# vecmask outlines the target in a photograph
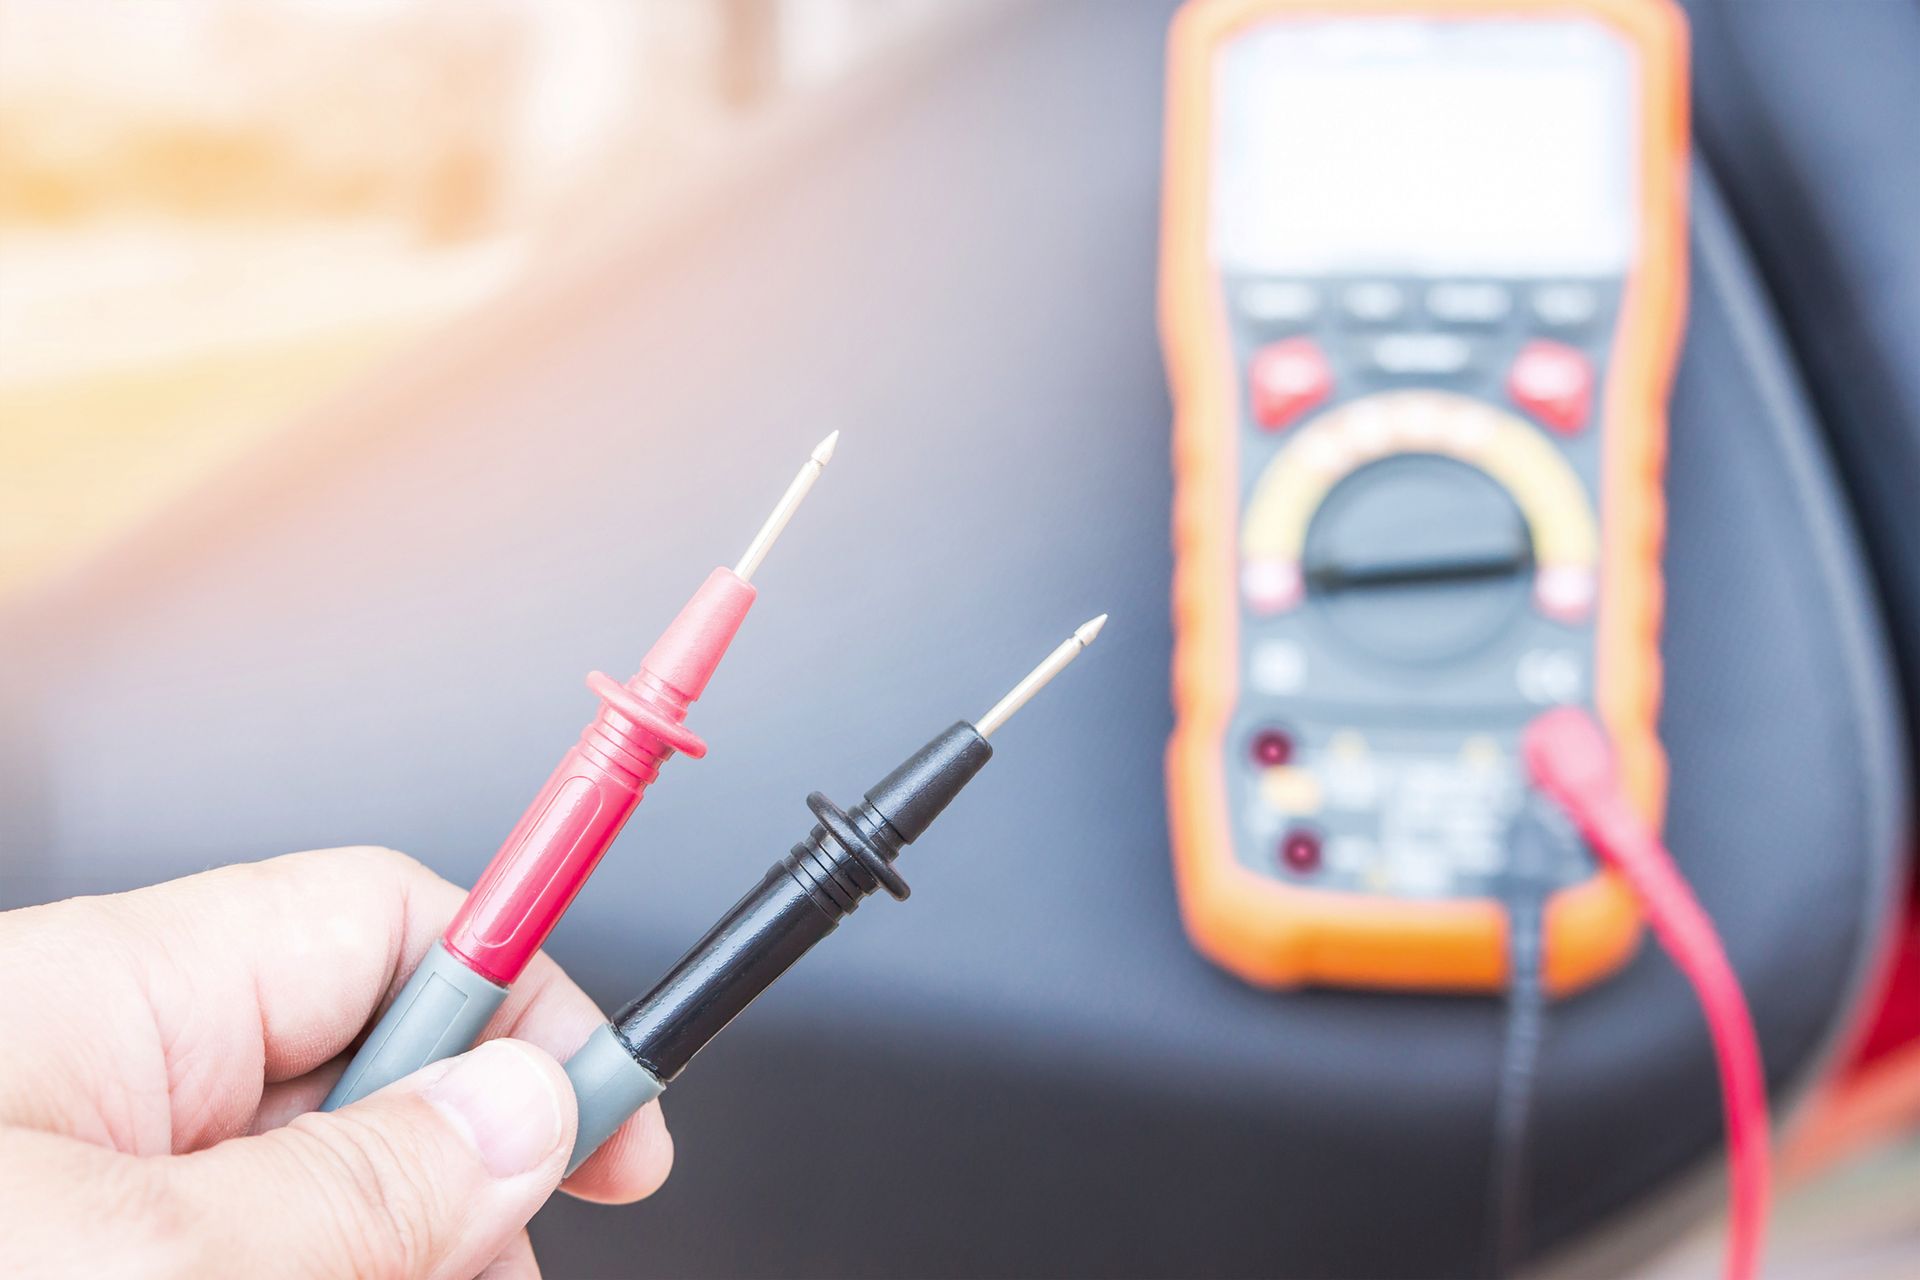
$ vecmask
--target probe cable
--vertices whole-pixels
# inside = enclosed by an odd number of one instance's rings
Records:
[[[570,1176],[631,1114],[656,1097],[721,1030],[879,887],[903,901],[910,890],[893,865],[903,850],[923,833],[992,757],[991,735],[1090,644],[1106,621],[1104,614],[1082,625],[975,723],[957,722],[896,767],[849,813],[817,791],[805,800],[817,824],[644,995],[630,1003],[594,1032],[566,1064],[581,1114],[568,1172]]]
[[[1591,716],[1570,707],[1539,716],[1526,730],[1522,748],[1533,781],[1564,809],[1599,856],[1620,872],[1645,911],[1654,934],[1696,991],[1712,1041],[1720,1079],[1729,1154],[1730,1221],[1724,1273],[1728,1280],[1749,1280],[1757,1274],[1768,1210],[1771,1180],[1768,1105],[1762,1059],[1747,1003],[1716,930],[1655,833],[1620,790],[1607,740]]]
[[[326,1112],[351,1103],[434,1061],[468,1049],[587,880],[665,763],[676,752],[698,759],[706,754],[706,743],[684,725],[690,705],[704,692],[757,595],[750,580],[833,455],[837,430],[816,445],[733,569],[716,568],[651,647],[636,674],[623,684],[596,670],[586,683],[603,700],[599,713],[558,765],[433,946],[366,1039],[320,1108]]]
[[[1510,831],[1506,896],[1509,968],[1506,1020],[1495,1099],[1489,1205],[1490,1274],[1500,1278],[1514,1273],[1525,1254],[1530,1209],[1528,1143],[1534,1112],[1545,1017],[1544,960],[1544,909],[1551,887],[1549,878],[1555,850],[1576,839],[1565,816],[1537,798],[1527,801]]]

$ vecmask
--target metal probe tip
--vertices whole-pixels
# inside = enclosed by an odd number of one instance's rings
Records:
[[[975,728],[983,738],[988,738],[1019,710],[1092,643],[1106,623],[1109,615],[1102,614],[1079,627],[991,708],[987,713],[975,722]]]
[[[840,434],[836,429],[816,445],[763,524],[734,568],[734,574],[744,581],[750,581],[832,457]]]

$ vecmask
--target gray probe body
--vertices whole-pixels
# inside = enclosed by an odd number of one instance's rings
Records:
[[[332,1111],[356,1101],[426,1065],[467,1050],[507,996],[507,989],[482,977],[453,957],[437,939],[320,1107],[321,1111]]]

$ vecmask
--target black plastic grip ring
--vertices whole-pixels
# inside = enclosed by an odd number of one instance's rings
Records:
[[[850,817],[821,792],[815,791],[807,796],[806,803],[820,824],[833,839],[852,854],[896,900],[906,900],[910,894],[910,888],[894,867],[855,826]]]

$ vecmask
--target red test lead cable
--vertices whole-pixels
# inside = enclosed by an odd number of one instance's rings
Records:
[[[1582,711],[1566,708],[1544,714],[1529,726],[1522,747],[1534,782],[1566,811],[1599,856],[1621,873],[1640,902],[1656,937],[1695,989],[1710,1032],[1720,1076],[1729,1151],[1730,1223],[1725,1273],[1729,1280],[1749,1280],[1757,1274],[1768,1212],[1771,1176],[1768,1101],[1761,1055],[1745,997],[1715,929],[1654,831],[1629,804],[1618,786],[1610,748],[1600,728]]]
[[[690,705],[701,695],[756,598],[750,579],[832,456],[838,431],[818,444],[734,569],[716,568],[648,652],[637,674],[623,684],[594,671],[587,684],[603,700],[600,712],[556,768],[482,875],[449,926],[370,1034],[321,1109],[344,1107],[427,1064],[467,1050],[552,931],[671,755],[704,756],[707,746],[684,724]]]

